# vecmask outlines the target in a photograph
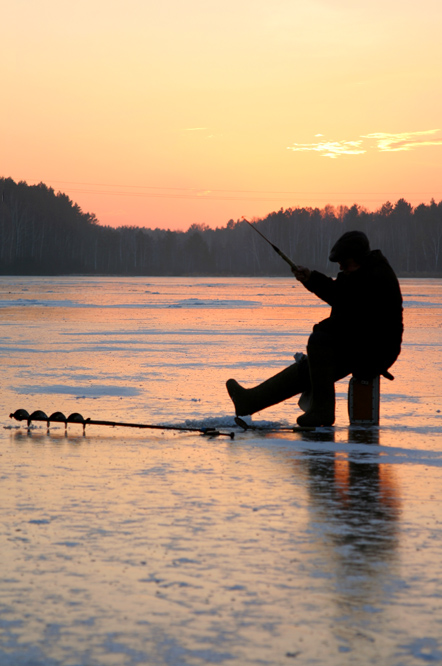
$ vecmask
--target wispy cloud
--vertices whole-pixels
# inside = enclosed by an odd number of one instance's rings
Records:
[[[442,138],[430,140],[423,137],[429,137],[436,134],[442,130],[437,129],[414,132],[407,132],[394,134],[388,133],[376,133],[365,135],[363,138],[376,140],[378,150],[385,152],[393,152],[410,150],[414,148],[423,146],[442,145]]]
[[[298,144],[296,143],[289,147],[290,150],[297,151],[316,151],[322,153],[322,156],[333,158],[336,158],[345,154],[351,154],[349,155],[360,154],[366,152],[361,146],[363,142],[361,139],[356,141],[345,141],[323,142],[308,144]]]
[[[308,151],[320,152],[322,157],[328,157],[334,159],[344,155],[358,155],[373,151],[386,152],[391,152],[406,151],[425,146],[435,146],[442,145],[442,136],[438,137],[436,135],[442,131],[439,129],[412,132],[392,133],[373,133],[366,135],[361,135],[357,140],[325,141],[321,141],[316,143],[302,144],[295,143],[287,149],[297,152]],[[317,133],[316,137],[323,136]]]

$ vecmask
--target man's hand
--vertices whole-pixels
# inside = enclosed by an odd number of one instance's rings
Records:
[[[310,277],[311,273],[310,269],[307,268],[302,266],[297,266],[297,270],[293,269],[292,271],[294,275],[297,280],[304,284],[307,282]]]

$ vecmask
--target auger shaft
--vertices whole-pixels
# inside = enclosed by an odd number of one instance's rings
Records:
[[[10,414],[10,418],[20,421],[27,420],[28,429],[32,421],[46,422],[49,430],[49,423],[64,423],[66,428],[69,423],[77,423],[83,425],[83,432],[85,432],[86,425],[97,425],[115,427],[115,426],[136,428],[143,429],[169,430],[187,432],[196,432],[208,436],[227,436],[231,439],[234,439],[234,432],[221,432],[215,428],[199,428],[183,426],[177,426],[154,424],[144,424],[99,420],[84,417],[78,413],[74,413],[67,417],[60,412],[56,412],[49,417],[42,411],[38,410],[30,414],[25,409],[19,409],[15,412]]]

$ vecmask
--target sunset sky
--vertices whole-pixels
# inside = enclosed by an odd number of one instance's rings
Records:
[[[442,0],[171,0],[75,0],[15,0],[2,6],[1,71],[1,176],[33,183],[42,182],[66,193],[86,211],[94,212],[101,224],[187,229],[192,223],[223,226],[231,219],[259,217],[282,207],[362,204],[370,209],[403,197],[413,204],[442,199]]]

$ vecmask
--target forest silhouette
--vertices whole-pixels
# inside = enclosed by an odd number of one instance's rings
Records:
[[[117,228],[100,225],[94,213],[86,213],[66,195],[43,184],[29,185],[23,181],[16,183],[10,178],[1,178],[0,183],[0,275],[47,275],[80,274],[146,276],[284,276],[290,275],[290,267],[242,220],[229,220],[225,227],[212,229],[205,225],[192,224],[186,232],[125,226]],[[318,208],[298,207],[278,210],[254,221],[260,230],[295,262],[326,273],[336,273],[336,265],[328,263],[329,251],[339,236],[349,230],[357,229],[366,232],[373,249],[381,249],[399,276],[442,277],[442,201],[412,207],[404,198],[393,204],[388,201],[373,213],[358,205]]]

